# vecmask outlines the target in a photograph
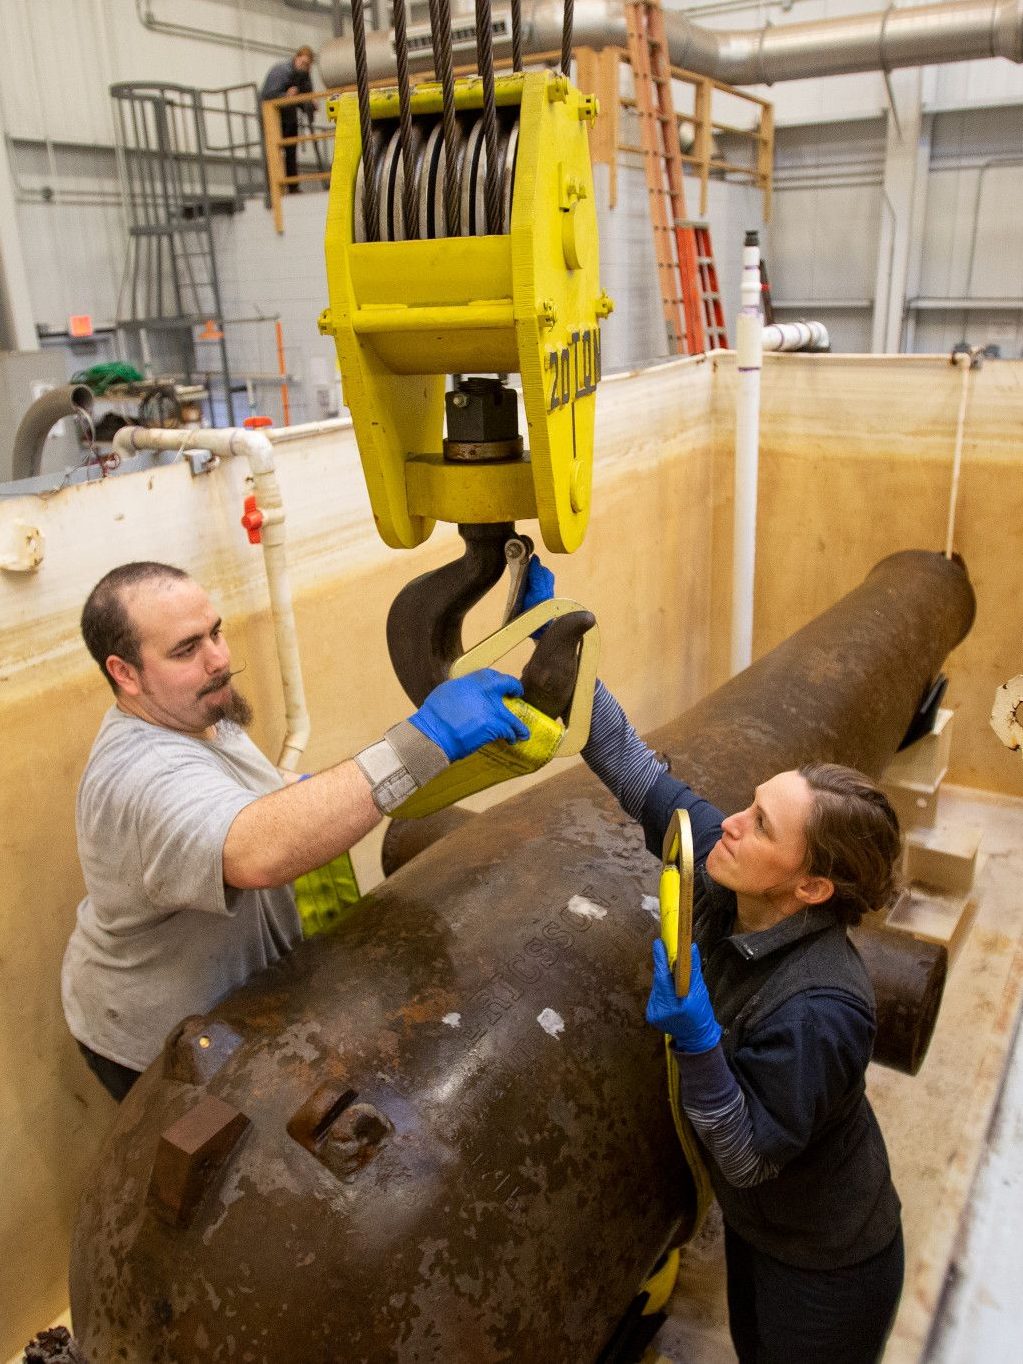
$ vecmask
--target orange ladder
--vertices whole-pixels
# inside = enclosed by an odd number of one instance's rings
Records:
[[[625,5],[630,61],[633,71],[659,282],[671,352],[693,354],[728,345],[708,226],[689,222],[686,214],[681,147],[671,88],[671,71],[660,0],[635,0]]]
[[[723,308],[708,224],[692,222],[684,225],[680,232],[691,234],[695,244],[695,255],[698,277],[698,291],[701,303],[702,319],[707,349],[727,348],[728,343]]]

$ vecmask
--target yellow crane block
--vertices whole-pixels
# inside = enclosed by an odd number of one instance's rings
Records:
[[[501,75],[495,80],[498,116],[518,119],[509,230],[499,234],[396,241],[356,241],[356,181],[362,153],[357,98],[346,93],[327,104],[336,134],[325,243],[329,306],[320,318],[320,330],[335,337],[346,405],[350,408],[376,523],[384,542],[395,548],[416,546],[429,536],[436,520],[460,523],[538,519],[544,543],[552,550],[570,553],[584,538],[590,507],[595,396],[601,372],[599,322],[614,306],[599,285],[598,236],[587,132],[597,112],[595,98],[581,94],[564,76],[548,71]],[[528,431],[526,459],[458,465],[442,455],[445,375],[520,373]],[[398,127],[398,92],[385,90],[371,93],[371,119],[385,139]],[[425,82],[411,96],[412,115],[423,123],[441,117],[441,85]],[[483,108],[483,82],[474,77],[457,81],[454,102],[461,118]]]

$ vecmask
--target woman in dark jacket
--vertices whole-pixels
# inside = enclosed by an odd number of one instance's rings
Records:
[[[654,943],[654,978],[646,1020],[669,1036],[680,1071],[682,1104],[697,1134],[724,1218],[730,1331],[741,1364],[871,1364],[880,1357],[898,1303],[905,1269],[899,1205],[880,1128],[865,1095],[864,1078],[877,1026],[870,979],[845,929],[894,899],[900,842],[897,818],[883,793],[861,773],[831,764],[813,764],[777,775],[758,787],[750,807],[728,817],[669,773],[667,764],[639,738],[614,697],[598,681],[589,741],[582,755],[629,815],[643,825],[649,850],[658,856],[674,809],[689,810],[696,866],[691,988],[679,999],[662,942]],[[534,560],[526,605],[553,595],[553,577]]]

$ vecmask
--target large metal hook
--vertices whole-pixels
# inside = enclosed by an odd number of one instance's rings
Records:
[[[413,579],[397,594],[387,618],[387,645],[395,672],[408,697],[419,707],[433,688],[448,678],[451,665],[462,652],[462,625],[465,615],[498,582],[506,567],[505,542],[515,533],[513,522],[459,524],[457,528],[465,543],[464,557]]]
[[[449,677],[452,665],[463,654],[462,625],[465,615],[500,579],[506,567],[516,569],[506,617],[515,613],[520,605],[523,573],[522,540],[531,553],[529,540],[516,536],[513,522],[460,524],[457,528],[466,545],[463,557],[415,578],[397,594],[387,618],[387,643],[394,670],[409,698],[418,706],[434,688]],[[552,718],[563,717],[572,703],[578,670],[581,637],[597,623],[589,611],[573,611],[548,623],[522,675],[525,701]]]

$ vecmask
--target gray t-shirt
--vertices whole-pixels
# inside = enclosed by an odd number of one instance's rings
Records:
[[[98,1053],[134,1069],[144,1069],[158,1054],[167,1035],[185,1015],[205,1012],[254,974],[285,956],[302,937],[292,887],[243,891],[224,886],[222,862],[224,840],[234,819],[251,801],[284,785],[280,774],[236,725],[221,721],[214,739],[205,741],[129,716],[112,707],[103,719],[78,791],[76,818],[79,855],[87,888],[64,959],[61,981],[64,1010],[72,1035]]]

